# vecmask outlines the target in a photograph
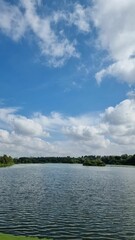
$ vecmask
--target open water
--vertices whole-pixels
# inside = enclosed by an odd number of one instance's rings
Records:
[[[135,240],[135,167],[117,167],[113,166],[99,167],[87,167],[77,164],[28,164],[26,165],[16,165],[6,168],[0,168],[0,232],[11,233],[17,235],[27,235],[43,237],[50,237],[57,240],[70,240],[74,239],[79,240],[83,239],[102,240]]]

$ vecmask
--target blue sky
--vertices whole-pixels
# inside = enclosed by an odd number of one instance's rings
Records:
[[[90,0],[86,1],[80,0],[76,1],[40,0],[20,0],[16,1],[4,0],[0,0],[0,87],[1,91],[0,96],[0,154],[9,154],[13,156],[76,156],[90,154],[97,154],[106,155],[113,154],[134,153],[135,134],[135,100],[134,96],[135,72],[135,35],[134,18],[135,2],[132,0],[120,0],[119,2],[115,0]]]

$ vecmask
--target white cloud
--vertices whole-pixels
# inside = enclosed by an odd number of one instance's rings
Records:
[[[69,13],[69,24],[71,24],[75,25],[78,29],[79,30],[83,32],[87,32],[86,33],[90,32],[91,19],[90,16],[91,11],[90,7],[86,7],[86,8],[81,5],[78,3],[76,3],[74,7],[74,11],[71,13]]]
[[[117,77],[120,81],[125,82],[127,82],[129,84],[134,84],[135,82],[135,59],[125,59],[127,60],[119,61],[118,61],[111,65],[107,68],[102,70],[96,74],[96,79],[99,84],[105,76],[110,75],[116,78],[117,80]]]
[[[135,28],[134,24],[135,20],[135,0],[109,0],[111,1],[105,0],[95,0],[93,8],[93,20],[95,25],[98,30],[98,34],[99,34],[98,38],[100,45],[103,49],[107,50],[113,62],[113,64],[97,73],[96,77],[99,83],[107,74],[117,77],[122,80],[132,84],[135,83],[135,79],[134,75],[135,71]]]
[[[6,109],[2,108],[4,109],[0,109],[0,122],[4,122],[6,128],[7,125],[9,129],[16,134],[28,136],[38,136],[42,137],[42,136],[46,137],[50,135],[46,132],[44,130],[42,126],[43,125],[41,125],[32,119],[29,119],[23,116],[17,115],[16,113],[17,109],[8,108]]]
[[[41,51],[41,55],[46,57],[48,64],[52,65],[56,67],[63,65],[65,61],[71,57],[80,57],[75,48],[75,41],[71,42],[65,36],[60,34],[58,30],[56,33],[55,29],[56,25],[53,19],[53,13],[49,16],[45,15],[41,16],[38,11],[37,11],[41,4],[41,1],[33,0],[34,1],[28,0],[29,1],[22,0],[18,0],[18,4],[13,5],[2,0],[0,0],[0,30],[14,40],[18,40],[23,37],[29,36],[24,33],[32,33],[34,39],[38,45]],[[54,27],[51,25],[55,25]]]
[[[23,6],[25,10],[25,14],[24,16],[26,20],[28,25],[32,31],[38,39],[38,44],[41,50],[41,54],[49,57],[49,63],[52,64],[57,67],[58,66],[63,65],[64,62],[69,58],[75,56],[73,57],[77,57],[79,56],[76,51],[75,48],[74,43],[70,43],[68,39],[65,37],[61,37],[61,35],[57,33],[57,36],[51,26],[51,25],[53,18],[49,17],[41,17],[37,14],[36,9],[36,1],[30,1],[32,0],[27,1],[21,0],[22,6]]]
[[[77,40],[75,34],[70,41],[69,37],[71,36],[66,37],[66,28],[69,27],[75,26],[79,33],[90,33],[90,26],[91,16],[90,18],[91,11],[90,7],[85,7],[78,3],[71,4],[70,8],[67,4],[67,10],[65,9],[57,11],[52,10],[48,12],[47,8],[42,0],[20,0],[16,1],[16,4],[10,3],[3,0],[0,0],[0,30],[9,37],[16,41],[20,40],[22,38],[28,38],[30,33],[36,43],[40,49],[41,56],[45,57],[45,62],[55,67],[62,66],[68,59],[72,57],[79,58],[81,54],[76,50]],[[64,25],[59,30],[59,23]]]
[[[14,156],[52,156],[64,156],[68,155],[75,156],[89,154],[103,155],[106,154],[121,154],[125,153],[132,154],[134,153],[135,137],[135,99],[133,94],[130,98],[126,99],[115,106],[110,106],[101,113],[94,115],[89,114],[75,117],[71,116],[65,116],[59,113],[52,113],[48,116],[38,113],[33,114],[30,118],[18,114],[18,110],[13,108],[0,108],[0,154],[10,154]]]
[[[0,151],[1,155],[5,153],[14,156],[43,156],[46,151],[48,155],[50,155],[55,154],[56,150],[52,145],[45,141],[40,138],[36,137],[28,136],[24,136],[17,134],[14,132],[9,132],[5,130],[0,130],[0,146],[1,150]]]
[[[9,132],[5,130],[1,129],[0,130],[0,140],[2,143],[6,143],[9,142]]]
[[[0,0],[0,30],[8,36],[12,38],[12,39],[16,41],[18,40],[24,35],[26,27],[26,22],[22,13],[18,7],[10,4],[2,0]]]
[[[114,107],[110,107],[105,110],[104,119],[110,123],[116,126],[116,125],[120,125],[125,124],[127,125],[132,123],[133,126],[135,122],[135,100],[133,99],[126,99],[119,104]]]
[[[52,16],[51,15],[52,22],[53,20],[56,24],[57,23],[61,21],[65,21],[65,23],[69,26],[70,26],[74,25],[80,33],[89,33],[91,29],[91,8],[89,6],[85,7],[78,3],[74,3],[71,8],[66,10],[54,12]]]
[[[123,147],[123,150],[128,152],[132,150],[130,149],[133,149],[135,142],[135,136],[134,138],[135,132],[135,99],[126,99],[119,104],[114,107],[110,107],[107,109],[106,110],[103,115],[103,120],[108,127],[108,137],[110,134],[111,141],[119,146],[120,148]]]
[[[14,118],[11,123],[13,128],[15,132],[22,135],[33,136],[48,136],[48,133],[45,132],[40,124],[35,122],[35,121],[31,119],[27,119],[26,117],[21,117],[17,118]]]
[[[0,0],[0,30],[5,34],[14,40],[17,41],[24,37],[27,38],[31,33],[31,35],[38,46],[40,50],[41,55],[46,63],[56,67],[62,66],[67,60],[73,57],[79,58],[80,54],[77,50],[77,42],[75,34],[71,28],[74,26],[78,33],[85,34],[91,33],[92,38],[96,37],[94,32],[98,33],[98,40],[100,48],[107,51],[109,55],[111,64],[101,69],[96,75],[97,82],[101,82],[103,78],[109,75],[113,76],[116,78],[129,84],[135,84],[135,29],[134,25],[135,19],[135,0],[109,0],[93,0],[93,6],[88,5],[86,6],[81,5],[79,2],[71,4],[70,7],[67,3],[67,9],[62,9],[58,11],[48,11],[43,1],[35,0],[18,0],[15,5],[3,0]],[[67,38],[67,29],[72,31]],[[94,43],[96,47],[97,42],[96,38]],[[94,33],[93,35],[92,29]]]

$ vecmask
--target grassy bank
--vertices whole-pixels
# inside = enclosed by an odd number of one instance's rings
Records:
[[[28,237],[20,236],[16,236],[5,234],[0,234],[0,240],[39,240],[39,238],[33,237]],[[45,238],[41,239],[44,240],[48,240]]]
[[[15,164],[0,164],[0,167],[9,167]]]

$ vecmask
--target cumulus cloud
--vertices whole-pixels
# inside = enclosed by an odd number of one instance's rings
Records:
[[[134,25],[135,19],[134,10],[135,12],[135,0],[128,0],[130,1],[122,0],[119,1],[115,0],[95,0],[93,8],[93,14],[92,14],[95,27],[98,29],[98,37],[99,43],[101,48],[107,50],[111,59],[113,63],[106,68],[101,70],[97,73],[96,77],[99,83],[107,74],[117,77],[122,80],[132,84],[135,83],[135,79],[134,75],[135,71],[135,29]]]
[[[105,110],[104,119],[110,123],[116,126],[117,125],[123,125],[127,124],[127,125],[132,123],[133,126],[135,122],[135,103],[134,99],[126,99],[119,104],[114,107],[110,107]]]
[[[5,108],[0,109],[0,149],[1,155],[5,152],[14,156],[20,156],[25,155],[29,156],[38,155],[43,155],[47,151],[48,155],[50,154],[48,153],[54,154],[56,150],[55,149],[46,139],[49,137],[49,133],[45,130],[43,126],[34,119],[23,116],[17,114],[18,109],[14,108]]]
[[[133,149],[135,142],[135,136],[134,138],[135,132],[135,99],[126,99],[119,104],[114,107],[109,107],[109,108],[105,110],[104,114],[102,115],[103,119],[103,121],[107,124],[108,128],[108,134],[110,134],[111,141],[115,143],[119,146],[123,146],[124,149],[128,151],[132,149]]]
[[[35,122],[31,119],[27,119],[26,117],[21,117],[17,118],[14,118],[11,123],[15,132],[23,135],[38,136],[47,136],[48,134],[44,131],[43,130],[42,126],[39,124]]]
[[[68,156],[66,155],[76,156],[88,154],[104,155],[105,154],[122,154],[126,153],[130,154],[134,154],[135,136],[135,98],[132,90],[132,95],[115,106],[110,106],[101,113],[94,115],[89,114],[80,116],[65,116],[59,113],[53,112],[49,115],[44,115],[40,113],[35,113],[30,117],[23,116],[19,114],[19,109],[11,108],[0,108],[0,154],[10,154],[14,156]]]
[[[64,134],[66,134],[68,136],[73,138],[74,140],[79,142],[80,141],[85,142],[91,146],[92,147],[94,146],[98,148],[104,147],[106,148],[109,142],[107,139],[106,140],[102,134],[100,134],[100,130],[98,126],[82,125],[78,125],[76,126],[70,126],[63,129]]]
[[[48,155],[52,155],[56,153],[56,149],[49,143],[46,141],[42,140],[42,139],[37,137],[33,137],[28,135],[23,136],[18,134],[13,131],[14,132],[10,132],[5,130],[0,129],[0,145],[1,151],[0,149],[0,154],[4,154],[5,153],[14,156],[44,156],[46,151]]]

